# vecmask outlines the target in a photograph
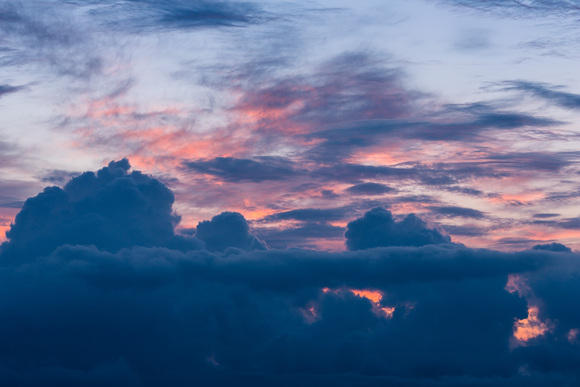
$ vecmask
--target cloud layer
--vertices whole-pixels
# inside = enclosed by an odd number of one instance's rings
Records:
[[[4,385],[117,385],[122,386],[199,385],[333,385],[456,386],[572,385],[580,380],[576,365],[580,357],[578,334],[580,316],[569,303],[579,295],[580,261],[576,253],[561,253],[561,244],[513,253],[471,249],[457,245],[412,214],[397,222],[384,208],[375,208],[347,225],[346,240],[351,252],[325,252],[310,250],[265,250],[240,213],[227,212],[197,225],[196,236],[205,243],[173,245],[175,218],[171,191],[160,182],[137,171],[129,172],[128,160],[120,160],[94,173],[88,171],[73,179],[62,189],[52,187],[26,202],[2,247],[0,270],[1,317],[0,380]],[[334,212],[304,211],[278,216],[309,221],[332,219]]]

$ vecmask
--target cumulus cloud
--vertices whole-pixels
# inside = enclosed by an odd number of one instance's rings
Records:
[[[262,250],[266,249],[264,242],[260,241],[256,236],[251,233],[248,223],[240,213],[234,212],[224,212],[208,220],[198,223],[196,230],[196,237],[203,241],[207,250],[223,252],[229,247],[233,247],[245,250]]]
[[[400,221],[395,221],[392,216],[391,212],[381,207],[377,207],[369,211],[362,217],[348,223],[345,235],[347,248],[350,250],[359,250],[377,247],[392,246],[421,246],[431,244],[451,243],[450,237],[442,235],[438,230],[428,228],[426,223],[412,213]]]
[[[49,253],[57,247],[66,244],[94,245],[102,250],[115,251],[125,247],[140,246],[173,246],[182,245],[182,248],[196,248],[200,245],[199,241],[174,234],[174,227],[180,219],[172,210],[174,199],[173,193],[159,181],[137,171],[129,172],[130,165],[127,159],[111,163],[96,173],[86,172],[70,180],[63,188],[49,187],[35,197],[27,199],[9,231],[5,234],[10,240],[1,246],[3,258],[16,260],[35,257]]]
[[[493,386],[578,384],[578,374],[580,314],[569,303],[580,296],[580,259],[576,253],[563,254],[545,249],[509,253],[465,247],[454,243],[411,214],[399,222],[384,208],[375,208],[348,225],[347,240],[350,252],[327,252],[295,249],[266,251],[241,214],[228,211],[197,225],[196,236],[205,242],[205,249],[186,249],[170,244],[176,219],[171,209],[173,194],[158,181],[131,169],[127,160],[120,160],[95,173],[87,172],[73,179],[62,189],[53,186],[25,203],[0,253],[0,341],[0,384],[4,385],[221,386],[229,385],[376,386]],[[524,329],[531,318],[544,330],[523,340],[514,336],[516,325]],[[118,244],[116,249],[100,238],[105,236]],[[294,214],[313,220],[313,214]],[[530,304],[541,306],[530,313]],[[33,252],[39,259],[27,259]]]

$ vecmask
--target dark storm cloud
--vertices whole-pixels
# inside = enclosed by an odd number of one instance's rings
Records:
[[[479,219],[483,219],[486,215],[482,212],[474,209],[455,206],[431,206],[426,208],[430,209],[434,213],[445,216],[450,217],[458,217]]]
[[[24,89],[24,86],[13,86],[6,84],[0,84],[0,98],[8,94],[14,93]]]
[[[561,107],[569,109],[578,109],[580,106],[580,95],[557,90],[561,87],[557,87],[551,86],[547,84],[535,82],[519,81],[512,81],[508,82],[505,82],[506,86],[505,90],[516,90],[524,92],[545,100],[550,103],[552,103]]]
[[[394,189],[383,184],[370,182],[366,182],[352,186],[345,190],[351,194],[358,195],[380,195],[391,192],[395,191]]]
[[[350,250],[360,250],[377,247],[392,246],[420,246],[434,244],[450,243],[451,241],[449,237],[443,235],[434,229],[428,228],[427,224],[413,214],[409,215],[402,220],[397,222],[393,218],[391,212],[383,208],[378,207],[371,210],[362,217],[348,223],[345,235],[347,248]]]
[[[179,220],[178,216],[173,213],[172,206],[174,199],[173,193],[159,181],[137,171],[128,172],[130,166],[127,160],[115,161],[96,173],[86,172],[68,182],[62,189],[58,187],[48,187],[41,193],[34,197],[27,199],[7,234],[9,241],[1,245],[2,257],[9,260],[28,259],[47,254],[59,246],[65,244],[81,244],[94,245],[103,250],[114,251],[124,247],[141,246],[166,246],[188,248],[195,248],[200,245],[198,240],[175,235],[173,229]]]
[[[130,381],[140,386],[173,385],[229,385],[246,380],[255,385],[334,385],[339,375],[355,385],[384,385],[386,380],[407,385],[448,385],[469,378],[473,383],[496,378],[504,380],[518,377],[522,362],[508,347],[515,319],[526,317],[525,300],[504,290],[507,274],[537,270],[551,260],[550,252],[510,254],[454,247],[386,248],[336,254],[296,250],[255,252],[221,257],[205,252],[183,252],[151,248],[136,248],[112,254],[92,248],[64,246],[45,259],[21,267],[0,269],[1,318],[6,322],[0,336],[5,344],[0,350],[1,358],[0,381],[32,386],[40,379],[51,385],[85,384],[106,381]],[[396,307],[391,319],[381,316],[367,299],[356,296],[344,287],[384,289],[383,305]],[[530,372],[543,370],[539,363]],[[322,293],[324,287],[337,290]]]
[[[216,176],[228,181],[235,182],[241,182],[245,181],[254,182],[259,182],[271,180],[284,180],[298,175],[302,172],[296,169],[293,162],[284,158],[274,157],[258,157],[254,159],[241,159],[229,157],[219,157],[209,160],[201,160],[185,162],[184,167],[200,173]]]
[[[250,228],[244,217],[240,214],[236,212],[224,212],[208,221],[203,221],[197,224],[195,236],[205,243],[205,248],[209,251],[216,252],[223,252],[228,248],[232,247],[244,250],[262,250],[266,249],[266,245],[250,232]]]
[[[26,202],[0,254],[0,342],[0,384],[9,385],[215,386],[238,385],[267,386],[455,386],[574,385],[580,380],[576,365],[580,354],[572,333],[580,322],[580,314],[569,302],[580,297],[580,260],[577,255],[543,250],[529,250],[513,253],[471,249],[451,243],[412,214],[397,223],[385,209],[375,209],[349,224],[349,244],[357,240],[364,250],[333,253],[293,249],[244,251],[250,234],[246,220],[238,213],[225,213],[198,225],[197,232],[209,249],[225,250],[225,254],[201,250],[174,249],[165,240],[173,236],[172,193],[155,179],[135,171],[129,174],[129,163],[124,160],[112,163],[95,174],[87,172],[71,180],[62,191],[53,187]],[[527,294],[543,299],[539,318],[554,325],[551,331],[513,348],[514,323],[527,317]],[[109,230],[113,228],[120,245],[134,247],[108,250],[95,235],[79,241],[63,224],[74,225],[82,215],[90,220],[100,216]],[[505,289],[510,275],[517,275],[532,289],[511,292]],[[5,248],[24,243],[46,253],[30,261],[23,251]],[[350,289],[382,291],[383,296],[376,304]],[[327,226],[324,222],[306,222],[304,228]],[[402,244],[416,246],[367,248],[376,245]],[[149,238],[145,248],[134,239]],[[295,237],[309,239],[306,231]],[[235,244],[237,234],[245,243]],[[56,247],[55,239],[67,244]],[[51,233],[42,227],[50,224]]]

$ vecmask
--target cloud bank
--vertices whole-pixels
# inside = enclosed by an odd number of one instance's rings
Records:
[[[334,253],[309,250],[269,250],[254,236],[241,213],[227,212],[198,224],[195,238],[178,236],[172,230],[179,218],[172,212],[173,195],[161,182],[137,171],[130,172],[127,159],[111,163],[96,173],[87,172],[73,179],[62,189],[53,186],[27,201],[10,230],[0,256],[0,318],[4,325],[0,333],[0,380],[3,385],[51,385],[172,386],[271,385],[459,386],[572,385],[580,381],[578,372],[580,316],[570,304],[580,293],[580,258],[574,253],[562,254],[558,244],[512,253],[472,249],[457,245],[412,214],[396,222],[389,211],[378,207],[347,225],[346,242],[351,251]],[[332,214],[306,210],[283,216],[301,219],[332,218]]]

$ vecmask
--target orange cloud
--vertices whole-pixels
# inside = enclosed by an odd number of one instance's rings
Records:
[[[528,309],[528,317],[521,320],[517,320],[514,325],[514,335],[515,339],[521,342],[526,342],[532,339],[542,335],[551,330],[549,322],[543,322],[538,318],[539,312],[539,308],[536,306],[529,306]]]

